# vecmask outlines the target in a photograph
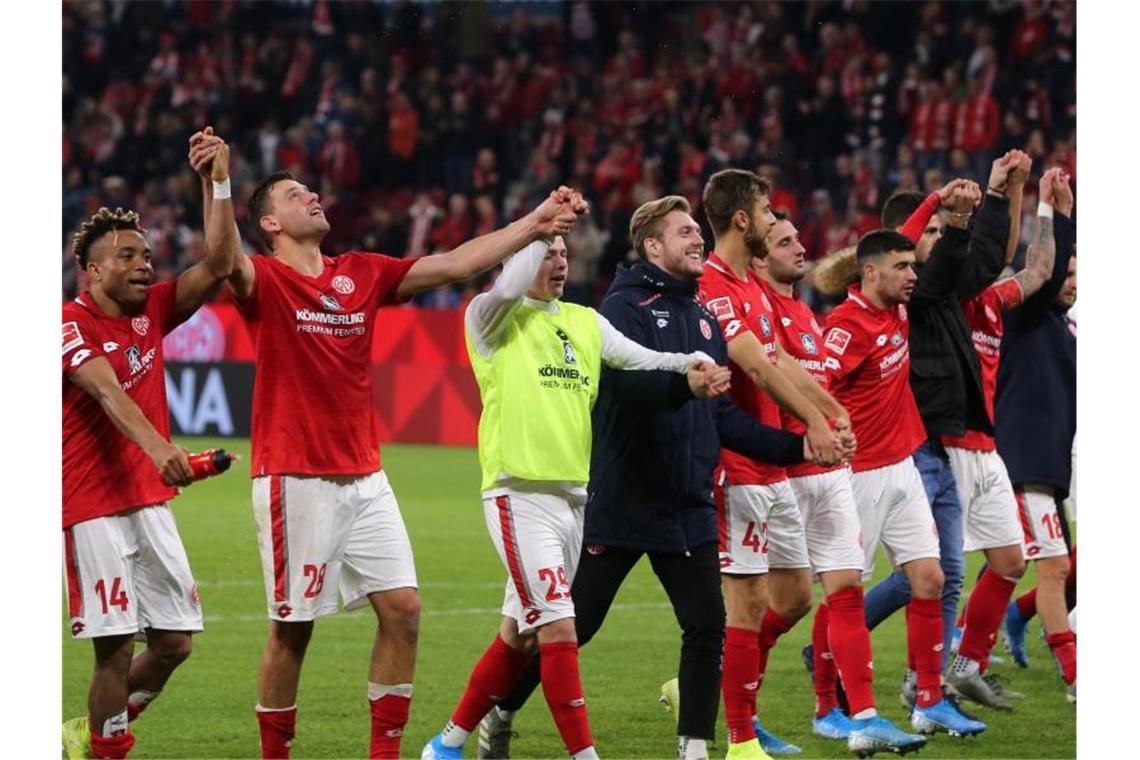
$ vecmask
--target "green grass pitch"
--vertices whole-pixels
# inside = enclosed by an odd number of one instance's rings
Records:
[[[205,616],[205,632],[195,638],[194,654],[173,677],[162,696],[133,727],[138,738],[133,757],[258,758],[258,736],[254,716],[256,672],[266,633],[266,612],[250,503],[248,441],[189,439],[180,441],[193,451],[220,445],[243,454],[234,471],[189,487],[173,506],[200,590]],[[404,756],[418,757],[423,744],[442,727],[462,692],[469,672],[497,629],[505,573],[486,533],[478,493],[478,465],[474,449],[389,445],[382,454],[413,541],[424,609],[411,717],[403,741]],[[674,718],[657,703],[660,683],[676,674],[680,635],[664,593],[644,561],[629,576],[602,631],[582,652],[581,667],[594,735],[602,757],[675,758]],[[375,622],[369,610],[322,619],[317,625],[302,677],[294,758],[366,757],[368,743],[367,664]],[[1011,715],[980,708],[975,711],[990,727],[981,737],[965,740],[934,736],[918,757],[1016,758],[1075,757],[1076,709],[1066,702],[1063,687],[1034,621],[1028,639],[1032,667],[1023,671],[1009,661],[993,668],[1028,696]],[[811,619],[804,619],[774,649],[758,704],[766,727],[803,748],[805,757],[849,757],[844,744],[812,736],[810,722],[814,696],[800,660],[800,648],[810,640]],[[899,724],[905,720],[896,695],[905,664],[904,615],[898,614],[873,633],[876,698],[881,712]],[[62,712],[65,718],[84,713],[92,662],[91,644],[71,641],[62,599],[63,682]],[[514,722],[519,736],[512,745],[516,757],[566,757],[540,692]],[[714,755],[726,750],[722,709]],[[971,554],[967,586],[972,586],[980,559]],[[1033,582],[1031,569],[1021,588]],[[476,754],[473,740],[466,754]]]

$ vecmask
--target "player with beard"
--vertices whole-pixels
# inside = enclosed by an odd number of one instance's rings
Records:
[[[257,715],[263,757],[288,758],[296,728],[296,701],[302,664],[317,618],[337,613],[339,596],[347,610],[370,606],[378,619],[366,681],[371,723],[370,757],[397,757],[412,698],[420,609],[412,550],[393,490],[380,463],[377,426],[372,400],[372,350],[379,308],[440,286],[470,279],[537,239],[567,232],[587,206],[578,194],[562,186],[521,219],[442,254],[404,260],[355,250],[329,258],[320,247],[330,228],[317,195],[288,172],[278,172],[258,183],[249,200],[250,227],[268,254],[249,256],[239,250],[229,282],[254,342],[258,365],[253,393],[251,449],[252,499],[270,620],[269,633],[259,669]],[[191,145],[209,145],[217,136],[196,133]],[[210,163],[205,159],[193,162],[202,171]]]
[[[762,460],[785,464],[800,461],[806,453],[802,437],[762,427],[723,396],[709,401],[696,383],[673,373],[604,371],[593,415],[594,440],[585,524],[585,547],[571,588],[579,646],[589,642],[603,623],[618,590],[633,567],[646,555],[670,600],[683,633],[678,676],[662,687],[677,719],[678,757],[687,760],[708,757],[708,744],[714,736],[719,697],[725,616],[719,576],[716,509],[710,492],[721,445]],[[643,204],[631,218],[629,237],[640,261],[620,269],[599,311],[625,335],[657,351],[706,350],[718,363],[727,364],[726,347],[712,317],[694,298],[703,268],[704,241],[684,197],[670,196]],[[532,661],[511,693],[480,724],[479,758],[508,757],[513,717],[539,683],[539,664]]]
[[[926,744],[926,737],[905,733],[877,713],[872,688],[872,646],[864,618],[862,576],[865,556],[861,547],[860,523],[851,483],[850,470],[844,465],[821,467],[807,462],[787,467],[788,479],[803,517],[809,560],[826,596],[817,609],[812,632],[816,710],[812,723],[814,732],[827,738],[846,739],[851,752],[893,751],[903,755]],[[822,330],[813,312],[798,298],[795,286],[805,275],[805,252],[793,222],[780,213],[765,238],[766,255],[753,261],[763,289],[773,304],[775,330],[781,346],[826,390],[828,386]],[[845,689],[850,717],[841,710],[837,700],[835,682],[837,674]],[[782,412],[783,427],[790,432],[802,432],[802,424],[792,416]]]
[[[852,424],[861,444],[851,463],[851,484],[859,514],[864,553],[863,579],[872,575],[878,546],[882,542],[893,565],[906,575],[911,591],[907,609],[908,665],[917,673],[916,705],[911,715],[911,726],[922,733],[945,731],[954,735],[972,735],[985,730],[985,724],[965,717],[941,692],[942,618],[940,604],[943,576],[939,563],[939,541],[920,473],[911,457],[926,437],[909,381],[910,362],[908,304],[916,288],[914,242],[894,230],[878,230],[865,234],[856,247],[860,284],[849,287],[848,298],[827,316],[824,344],[829,388],[851,413]]]
[[[779,637],[810,611],[812,600],[811,572],[801,514],[783,468],[757,462],[724,449],[716,482],[720,524],[720,563],[727,615],[723,685],[731,757],[762,757],[764,751],[789,752],[794,748],[764,731],[755,717],[757,696],[770,651]],[[704,189],[703,206],[716,239],[716,251],[708,257],[701,280],[699,298],[714,315],[728,345],[734,403],[762,423],[779,427],[781,407],[805,424],[807,438],[822,465],[832,465],[855,451],[848,414],[817,382],[783,351],[774,333],[776,320],[771,302],[750,270],[751,259],[764,253],[764,236],[774,222],[767,183],[752,172],[728,168],[711,176]]]
[[[1024,622],[1034,602],[1041,616],[1047,643],[1055,659],[1071,701],[1076,702],[1076,636],[1068,624],[1066,584],[1075,576],[1075,549],[1071,541],[1063,503],[1071,482],[1072,446],[1076,431],[1076,326],[1067,313],[1076,301],[1076,226],[1072,219],[1074,199],[1065,174],[1053,185],[1057,258],[1053,280],[1033,297],[1005,316],[1001,360],[998,370],[995,406],[997,450],[1006,464],[1018,500],[1025,537],[1026,556],[1036,560],[1037,578],[1036,594],[1013,601],[1006,612],[1006,626],[1014,655],[1025,650],[1015,646],[1024,635]]]
[[[561,301],[569,267],[564,239],[556,236],[551,244],[540,239],[509,259],[491,291],[475,297],[464,314],[467,348],[484,403],[478,431],[483,503],[487,527],[508,574],[499,631],[472,671],[463,696],[446,725],[422,750],[424,760],[458,758],[470,733],[516,681],[533,655],[539,652],[542,689],[566,750],[576,760],[597,759],[579,674],[576,605],[571,592],[581,552],[592,437],[591,412],[605,379],[602,366],[617,370],[669,370],[710,398],[727,390],[727,372],[702,351],[656,352],[626,337],[606,317],[591,308]]]

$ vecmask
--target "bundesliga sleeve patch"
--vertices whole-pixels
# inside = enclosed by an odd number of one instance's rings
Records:
[[[830,350],[839,355],[843,355],[852,337],[851,333],[841,328],[835,327],[829,331],[825,340],[825,347]]]
[[[81,334],[76,321],[63,323],[62,327],[63,337],[62,354],[66,354],[71,350],[84,344],[84,339]]]
[[[717,319],[719,321],[735,317],[731,301],[729,297],[720,297],[710,300],[706,305],[707,307]]]

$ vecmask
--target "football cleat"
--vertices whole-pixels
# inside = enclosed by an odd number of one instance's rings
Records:
[[[477,757],[481,760],[507,760],[510,756],[510,740],[518,736],[512,729],[512,718],[504,718],[497,707],[493,707],[480,722],[478,729],[478,744]]]
[[[881,750],[903,755],[921,748],[928,742],[923,735],[906,733],[881,716],[876,716],[871,718],[858,720],[850,720],[851,729],[848,738],[848,750],[862,758],[870,757]]]
[[[1006,647],[1017,665],[1025,669],[1030,665],[1025,644],[1025,637],[1027,622],[1021,615],[1015,601],[1011,601],[1006,610],[1002,625],[1002,632]]]
[[[665,709],[672,712],[676,720],[679,720],[679,708],[680,704],[679,687],[679,679],[673,678],[661,685],[661,694],[658,701],[665,706]]]
[[[917,697],[917,690],[916,681],[909,677],[905,677],[900,689],[899,696],[900,704],[909,711],[913,709],[916,703]]]
[[[764,750],[757,739],[752,739],[744,742],[734,743],[730,743],[728,751],[726,756],[726,760],[771,760],[771,757]]]
[[[916,706],[911,714],[911,727],[920,733],[929,734],[943,732],[953,736],[965,737],[979,734],[986,730],[986,724],[978,720],[969,718],[961,713],[950,699],[945,698],[927,707]]]
[[[983,677],[983,679],[995,693],[1007,699],[1025,699],[1027,694],[1012,689],[1005,685],[1005,678],[995,673],[986,673]]]
[[[90,728],[87,716],[85,715],[68,720],[62,724],[62,732],[63,748],[68,760],[80,760],[94,757],[91,742]]]
[[[995,709],[1005,711],[1012,711],[1013,707],[1006,697],[995,691],[979,672],[975,672],[969,675],[959,674],[951,670],[945,677],[948,687],[954,690],[960,696],[976,703]]]
[[[812,723],[813,733],[824,738],[835,739],[847,739],[853,727],[853,721],[838,708],[833,708],[822,717],[813,717]]]
[[[462,747],[446,747],[442,742],[442,733],[434,736],[424,747],[421,753],[421,760],[462,760]]]
[[[1077,698],[1076,681],[1074,680],[1072,684],[1068,685],[1066,689],[1066,698],[1068,702],[1072,704],[1076,704]]]
[[[759,742],[763,750],[770,755],[777,756],[785,756],[798,755],[802,753],[802,749],[781,739],[763,728],[757,716],[753,716],[753,727]]]

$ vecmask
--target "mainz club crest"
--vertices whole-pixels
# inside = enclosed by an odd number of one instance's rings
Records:
[[[150,324],[149,318],[145,316],[139,316],[131,319],[131,324],[134,331],[141,336],[145,336],[149,330]]]
[[[700,319],[700,329],[702,334],[706,340],[711,340],[712,336],[712,332],[710,324],[704,319]]]
[[[335,290],[343,295],[347,295],[353,293],[355,289],[354,281],[350,277],[343,275],[336,275],[332,281],[332,285]]]

